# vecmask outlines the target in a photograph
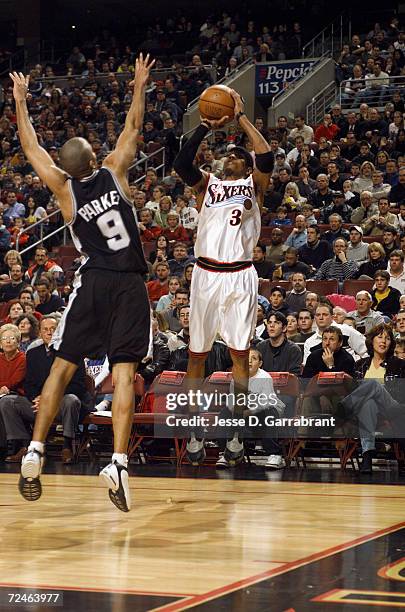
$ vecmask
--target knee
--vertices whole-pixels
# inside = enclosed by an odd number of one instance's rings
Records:
[[[0,413],[7,413],[13,410],[14,410],[14,406],[15,402],[13,397],[8,397],[6,396],[0,399]]]
[[[66,394],[63,399],[63,405],[65,409],[76,410],[80,410],[80,407],[81,403],[79,399],[76,395],[72,394]]]

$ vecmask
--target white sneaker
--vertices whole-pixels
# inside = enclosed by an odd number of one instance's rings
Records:
[[[270,455],[265,465],[265,468],[274,469],[281,469],[286,467],[286,463],[283,457],[279,455]]]
[[[114,461],[101,470],[99,477],[109,489],[109,496],[113,504],[120,510],[128,513],[131,507],[128,472],[127,468],[116,461]]]
[[[19,481],[19,490],[22,496],[28,501],[35,501],[40,498],[42,492],[42,488],[40,480],[40,476],[44,461],[43,454],[36,450],[28,450],[22,460],[21,469],[21,473]]]
[[[221,454],[218,459],[216,463],[216,467],[219,468],[223,469],[224,468],[229,468],[230,466],[228,462],[225,458],[224,454]]]

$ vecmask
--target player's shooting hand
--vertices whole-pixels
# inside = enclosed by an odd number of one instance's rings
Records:
[[[222,128],[229,120],[229,116],[225,116],[218,120],[211,120],[200,116],[201,122],[209,126],[211,130],[217,130]]]
[[[21,73],[14,72],[8,74],[12,80],[14,85],[13,90],[13,94],[16,101],[19,102],[24,100],[27,98],[29,83],[29,75],[25,76]]]
[[[134,80],[131,81],[129,85],[132,86],[137,86],[144,87],[147,83],[150,75],[150,71],[154,64],[155,64],[155,60],[150,60],[150,56],[148,53],[144,59],[141,52],[139,56],[136,60],[135,65],[135,71]]]
[[[233,89],[230,89],[230,93],[235,102],[235,107],[234,111],[235,115],[240,112],[244,112],[244,102],[240,94]]]

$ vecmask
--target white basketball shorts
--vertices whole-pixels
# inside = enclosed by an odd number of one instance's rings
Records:
[[[206,270],[196,265],[193,271],[191,286],[190,303],[190,351],[194,353],[204,353],[209,352],[218,334],[231,350],[242,351],[248,349],[256,327],[258,296],[258,276],[253,265],[246,269],[232,272],[222,272]]]

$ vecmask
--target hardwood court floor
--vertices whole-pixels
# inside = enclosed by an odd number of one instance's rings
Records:
[[[63,610],[113,610],[118,612],[155,610],[170,611],[188,609],[281,612],[289,610],[367,610],[371,596],[374,600],[372,610],[383,609],[382,595],[363,595],[367,592],[395,591],[395,609],[405,606],[405,487],[382,485],[240,480],[196,478],[131,478],[133,510],[126,515],[115,509],[95,476],[48,474],[43,475],[43,497],[36,503],[24,502],[17,490],[17,474],[0,474],[0,503],[2,509],[0,527],[1,558],[0,589],[1,609],[13,609],[4,607],[5,593],[18,587],[32,587],[35,591],[63,590],[65,599]],[[393,582],[377,574],[384,566],[394,562],[402,563]],[[361,602],[353,603],[354,592]],[[349,596],[341,590],[348,587]]]

